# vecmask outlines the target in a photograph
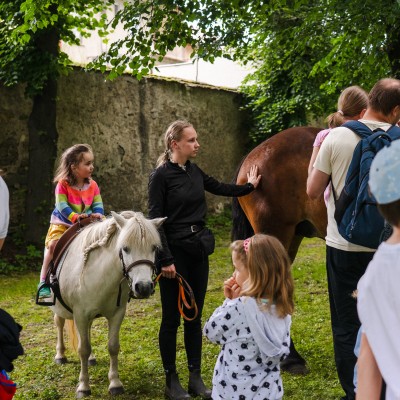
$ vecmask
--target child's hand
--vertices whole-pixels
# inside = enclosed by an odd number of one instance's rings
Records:
[[[99,213],[92,213],[91,216],[93,219],[99,219],[99,220],[103,219],[103,215]]]
[[[232,287],[231,290],[232,295],[231,299],[234,299],[240,297],[241,290],[241,286],[240,286],[235,282]]]
[[[232,276],[224,282],[224,294],[226,298],[232,299],[232,288],[236,283],[235,277],[233,276]]]
[[[79,214],[78,220],[79,219],[84,219],[88,217],[88,214],[85,213]]]

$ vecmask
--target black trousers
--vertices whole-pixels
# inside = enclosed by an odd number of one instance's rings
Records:
[[[184,342],[189,370],[201,369],[202,337],[202,333],[201,316],[208,283],[209,267],[208,256],[200,254],[196,257],[189,254],[179,247],[174,246],[170,246],[170,250],[174,257],[176,270],[189,284],[193,291],[198,309],[198,316],[192,321],[188,321],[184,320]],[[159,335],[159,345],[163,366],[165,371],[176,371],[176,355],[177,333],[181,321],[181,317],[177,306],[178,292],[178,283],[176,279],[161,278],[159,282],[162,306],[162,320]],[[189,316],[191,311],[185,310],[185,314]]]
[[[341,385],[346,394],[346,399],[351,400],[355,399],[353,380],[356,357],[354,354],[354,348],[360,323],[357,312],[357,305],[356,300],[352,295],[356,288],[359,280],[365,271],[374,254],[373,252],[351,252],[340,250],[327,246],[326,250],[326,259],[328,286],[334,349],[336,366]]]

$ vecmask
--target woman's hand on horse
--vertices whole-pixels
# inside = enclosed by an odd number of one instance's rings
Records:
[[[261,179],[261,175],[258,174],[258,166],[254,165],[250,168],[250,170],[247,174],[248,183],[251,183],[254,187],[255,188],[257,187]]]
[[[176,269],[174,264],[170,264],[172,265],[166,266],[161,268],[161,272],[163,277],[171,279],[175,278],[176,273]]]

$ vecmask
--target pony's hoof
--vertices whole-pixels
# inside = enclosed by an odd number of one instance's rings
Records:
[[[109,389],[109,393],[114,396],[117,395],[123,394],[125,391],[123,387],[124,386],[119,386],[121,387],[114,387]]]
[[[88,362],[88,366],[93,366],[97,365],[97,362],[95,358],[91,359],[89,359]]]
[[[67,363],[68,361],[66,357],[61,357],[63,358],[55,358],[55,363],[58,365],[62,365]]]
[[[91,394],[91,390],[89,389],[90,390],[78,391],[76,394],[76,398],[79,399],[90,396]]]

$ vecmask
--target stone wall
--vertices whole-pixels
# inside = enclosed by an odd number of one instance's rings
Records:
[[[57,108],[58,154],[74,143],[89,143],[94,148],[95,166],[94,178],[100,185],[106,211],[114,210],[133,209],[147,212],[147,188],[148,176],[163,148],[163,134],[168,124],[176,119],[188,119],[198,132],[201,149],[195,162],[209,174],[223,181],[231,181],[244,152],[247,141],[246,118],[240,110],[241,97],[236,92],[157,78],[147,78],[140,81],[126,75],[111,82],[99,73],[86,73],[77,69],[69,75],[60,79],[59,83]],[[27,156],[27,123],[32,104],[30,100],[24,98],[22,87],[8,88],[0,87],[0,168],[8,171],[5,179],[10,188],[12,224],[21,224],[25,199]],[[208,196],[209,209],[217,209],[231,200],[214,196]]]

